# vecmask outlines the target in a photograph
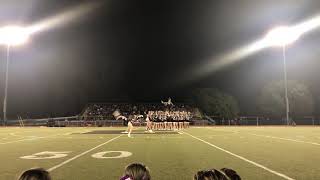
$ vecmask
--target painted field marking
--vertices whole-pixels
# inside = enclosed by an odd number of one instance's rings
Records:
[[[194,136],[190,134],[185,132],[185,134],[186,134],[206,144],[224,152],[238,158],[251,164],[258,167],[263,169],[271,173],[288,180],[294,180],[293,178],[286,176],[288,175],[283,174],[271,169],[260,164],[250,160],[246,158],[231,152],[220,147],[206,141]]]
[[[228,132],[230,134],[234,134],[239,133],[239,131],[231,130],[227,129],[229,130],[221,129],[216,129],[211,127],[207,127],[205,128],[213,131],[214,131]]]
[[[47,136],[37,137],[29,138],[21,139],[13,141],[5,142],[0,143],[0,145],[9,144],[17,142],[28,141],[39,139],[48,138],[48,137],[52,137],[57,136],[62,134],[56,134],[54,135]]]
[[[34,138],[39,136],[27,136],[17,135],[17,133],[11,133],[8,135],[12,136],[20,138],[20,139],[17,140],[23,139],[26,138]]]
[[[88,150],[73,157],[65,161],[64,161],[61,163],[48,169],[49,173],[50,172],[70,162],[90,152],[98,148],[115,140],[124,135],[122,135],[122,134],[109,140],[92,148]]]
[[[19,157],[22,159],[34,159],[38,160],[49,159],[53,159],[66,157],[69,154],[67,153],[71,153],[71,151],[43,151],[45,152],[41,152],[30,155]]]
[[[24,137],[26,138],[17,140],[6,142],[0,142],[0,145],[15,143],[17,142],[30,141],[38,139],[41,139],[53,137],[61,135],[64,135],[60,133],[58,134],[57,134],[46,136],[42,136],[38,137],[36,136],[32,137],[30,136],[26,136]],[[69,133],[71,133],[71,134],[79,131],[73,131]],[[80,131],[83,132],[89,131],[87,130],[85,131]],[[23,137],[22,135],[21,137]]]
[[[9,131],[5,133],[1,133],[8,136],[1,138],[4,139],[9,139],[9,137],[12,137],[10,136],[21,138],[16,140],[19,140],[25,138],[32,138],[36,136],[27,136],[17,135],[17,133],[22,133],[20,132],[11,132]]]
[[[105,151],[103,152],[99,152],[92,155],[90,155],[94,158],[101,159],[111,159],[124,158],[128,157],[132,155],[132,153],[127,151]],[[116,156],[105,156],[103,155],[109,154],[111,153],[120,153],[120,155]]]
[[[319,146],[320,144],[320,143],[311,142],[309,141],[305,141],[293,139],[284,138],[272,136],[262,135],[251,133],[248,134],[261,137],[276,139],[284,140],[289,141],[303,143],[315,145]]]
[[[9,135],[14,136],[15,136],[22,137],[18,135],[17,135],[14,133],[9,133]]]

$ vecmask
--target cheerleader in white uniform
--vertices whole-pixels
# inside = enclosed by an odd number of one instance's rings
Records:
[[[125,123],[127,123],[127,130],[121,133],[125,133],[129,135],[127,136],[131,138],[132,137],[131,134],[133,129],[133,125],[131,121],[133,120],[130,120],[124,116],[120,115],[121,114],[117,111],[116,111],[112,114],[115,116],[116,120],[124,120]]]

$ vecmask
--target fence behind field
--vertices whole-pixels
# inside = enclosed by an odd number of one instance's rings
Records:
[[[86,127],[90,126],[94,127],[113,126],[123,126],[123,121],[119,120],[111,120],[103,118],[94,120],[86,120],[82,118],[84,117],[78,116],[71,116],[67,117],[44,118],[38,119],[24,119],[20,117],[15,120],[7,120],[6,126],[37,126],[60,127]],[[201,126],[212,126],[216,125],[229,126],[242,126],[240,125],[249,126],[253,126],[276,125],[286,125],[286,120],[283,118],[272,118],[274,119],[251,116],[241,117],[235,120],[228,120],[221,118],[206,116],[204,116],[204,119],[197,119],[190,121],[190,125]],[[296,125],[320,125],[320,118],[310,117],[300,117],[302,118],[297,118],[293,120]],[[135,123],[135,126],[144,126],[145,122],[142,121]]]
[[[69,121],[73,121],[78,120],[78,116],[61,117],[49,118],[31,119],[23,119],[23,118],[19,116],[18,119],[14,120],[7,120],[5,125],[8,126],[50,126],[51,123],[57,123]]]
[[[254,126],[273,125],[286,125],[287,123],[286,119],[284,118],[270,118],[255,116],[242,116],[236,119],[232,120],[225,119],[212,116],[211,117],[207,116],[203,116],[211,122],[214,121],[214,123],[212,124],[219,125],[239,125]],[[304,117],[295,117],[294,119],[290,119],[291,124],[298,125],[320,125],[320,118],[318,118],[311,116],[308,116]]]

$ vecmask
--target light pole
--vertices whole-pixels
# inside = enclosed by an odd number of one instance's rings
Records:
[[[5,82],[5,92],[3,104],[3,111],[4,125],[6,125],[7,117],[7,113],[6,115],[7,109],[7,99],[8,83],[8,79],[9,63],[10,50],[10,46],[11,45],[7,44],[7,48],[6,63],[6,67]]]
[[[286,27],[287,26],[283,26],[272,29],[268,34],[267,34],[264,40],[268,46],[281,46],[282,48],[283,61],[284,75],[285,96],[286,112],[286,122],[288,126],[290,124],[289,115],[290,110],[289,109],[288,89],[287,77],[286,60],[286,48],[287,46],[295,41],[301,36],[302,32],[298,31],[294,28]]]
[[[6,63],[5,82],[5,91],[3,105],[3,119],[4,125],[6,125],[7,117],[7,108],[8,90],[8,81],[9,71],[10,53],[10,49],[12,46],[16,46],[20,45],[24,43],[28,40],[29,36],[29,35],[28,31],[24,28],[17,26],[5,26],[7,27],[0,28],[0,44],[6,45],[7,49],[6,54]]]
[[[286,62],[286,45],[283,45],[282,49],[283,51],[283,60],[284,74],[284,78],[285,90],[285,94],[286,110],[286,122],[288,126],[290,124],[289,115],[290,110],[289,106],[288,91],[287,75]]]

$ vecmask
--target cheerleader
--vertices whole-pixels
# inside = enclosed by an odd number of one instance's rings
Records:
[[[112,114],[115,116],[116,120],[123,120],[126,125],[127,123],[127,130],[121,133],[129,134],[128,135],[129,138],[133,137],[131,135],[133,128],[132,120],[134,119],[129,119],[124,116],[120,115],[119,111],[116,111]]]
[[[152,129],[152,123],[149,118],[149,115],[147,115],[146,120],[146,124],[147,122],[146,127],[146,132],[148,132],[152,133],[153,132]]]

